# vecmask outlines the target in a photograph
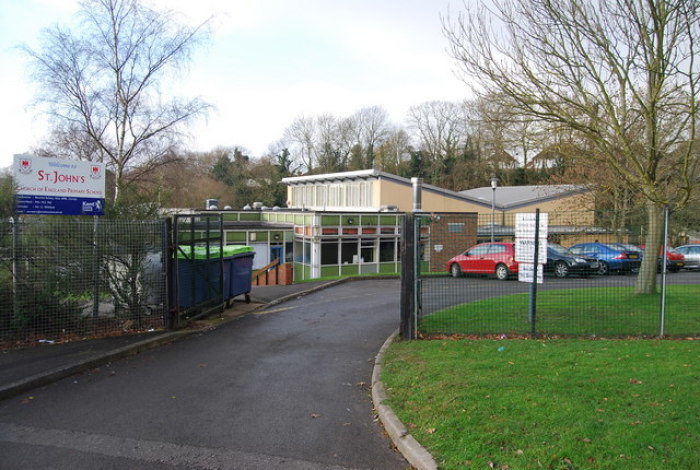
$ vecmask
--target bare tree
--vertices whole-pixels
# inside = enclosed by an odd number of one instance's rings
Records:
[[[33,62],[33,76],[41,91],[37,99],[52,119],[57,132],[89,152],[76,157],[105,162],[115,176],[115,203],[129,181],[127,175],[133,180],[143,173],[129,171],[134,168],[148,169],[165,161],[182,137],[186,125],[207,112],[209,105],[198,99],[188,100],[170,97],[162,93],[162,80],[169,79],[189,62],[193,50],[208,35],[206,23],[193,27],[183,26],[177,22],[173,13],[150,10],[138,0],[84,0],[79,11],[80,26],[77,30],[64,29],[58,26],[44,31],[43,44],[40,50],[24,49]]]
[[[444,101],[430,101],[409,108],[407,120],[409,128],[414,132],[420,149],[429,157],[433,183],[438,183],[447,169],[449,161],[455,157],[466,136],[464,109],[459,103]]]
[[[318,164],[318,169],[325,172],[331,172],[342,171],[346,169],[349,156],[353,145],[354,123],[351,119],[347,119],[339,118],[331,114],[326,113],[317,117],[315,122],[316,126],[317,145],[315,146],[316,152],[316,160]]]
[[[302,116],[295,119],[285,130],[282,140],[291,153],[292,157],[296,162],[299,167],[309,172],[313,170],[316,163],[315,159],[316,145],[316,128],[314,118]]]
[[[402,127],[392,126],[388,130],[381,144],[377,150],[374,167],[396,174],[400,173],[400,168],[402,164],[410,159],[410,138],[408,134]]]
[[[386,110],[379,106],[363,107],[350,117],[355,123],[357,136],[356,141],[362,150],[364,156],[362,166],[368,169],[374,167],[375,155],[378,148],[388,137],[390,130],[390,122],[388,114]]]
[[[698,153],[690,143],[696,141],[699,79],[697,38],[700,31],[700,4],[695,0],[495,0],[487,2],[480,0],[455,17],[447,16],[443,21],[443,30],[449,42],[451,53],[461,66],[465,80],[476,93],[505,96],[518,113],[572,129],[590,142],[595,151],[591,158],[599,158],[633,190],[643,195],[647,202],[647,251],[636,287],[638,294],[655,292],[657,254],[661,236],[661,215],[664,204],[681,208],[694,198],[700,183],[697,179]]]

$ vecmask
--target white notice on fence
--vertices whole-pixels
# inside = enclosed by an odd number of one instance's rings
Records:
[[[515,260],[521,263],[534,263],[535,241],[535,227],[536,213],[516,213],[515,240]],[[539,221],[538,246],[538,262],[543,264],[546,263],[547,257],[548,213],[540,213]]]
[[[533,280],[534,268],[534,264],[530,263],[519,263],[518,281],[523,282],[531,283]],[[543,271],[543,264],[538,264],[537,281],[538,284],[542,284],[544,280]]]
[[[535,230],[536,213],[516,213],[515,237],[531,238],[534,238]],[[539,220],[539,237],[547,239],[548,217],[548,213],[540,213]]]

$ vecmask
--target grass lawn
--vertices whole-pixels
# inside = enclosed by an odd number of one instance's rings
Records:
[[[640,295],[634,294],[632,287],[600,287],[541,291],[537,295],[537,333],[558,335],[595,335],[600,336],[659,335],[660,294]],[[528,334],[531,328],[528,318],[528,293],[523,293],[487,299],[463,304],[430,314],[422,319],[419,328],[424,333],[476,334],[493,333]],[[700,335],[700,285],[670,285],[667,290],[666,333],[670,335]]]
[[[441,468],[553,469],[639,469],[700,468],[700,341],[630,340],[436,340],[394,343],[386,353],[382,378],[386,386],[390,405],[416,438],[432,453]]]

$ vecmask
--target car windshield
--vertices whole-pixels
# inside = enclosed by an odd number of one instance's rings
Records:
[[[552,251],[557,254],[564,255],[572,255],[573,253],[568,249],[560,245],[553,243],[548,243],[547,247]]]

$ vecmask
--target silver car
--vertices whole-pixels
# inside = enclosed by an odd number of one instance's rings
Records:
[[[675,248],[675,252],[676,251],[684,255],[684,269],[700,269],[700,244],[695,244],[693,245],[685,245]]]

